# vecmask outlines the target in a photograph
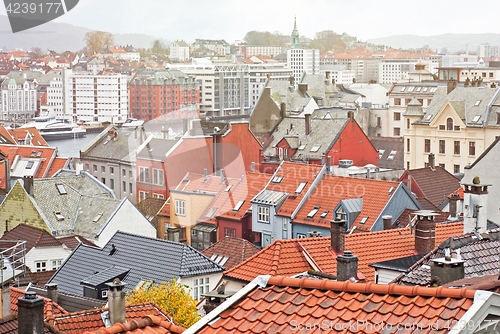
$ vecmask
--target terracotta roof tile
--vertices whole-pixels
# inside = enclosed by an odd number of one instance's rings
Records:
[[[62,247],[61,242],[53,236],[44,230],[39,229],[25,224],[19,224],[11,230],[5,233],[0,239],[1,240],[21,240],[26,241],[26,251],[28,252],[34,247]]]
[[[68,313],[58,315],[46,319],[46,321],[53,325],[58,330],[66,333],[67,334],[79,334],[87,331],[91,332],[100,330],[105,326],[101,314],[109,309],[107,308],[101,308],[78,312]],[[157,317],[163,321],[167,321],[172,318],[163,310],[153,303],[147,303],[143,304],[126,305],[126,317],[127,321],[138,320],[151,315]]]
[[[121,333],[134,334],[171,334],[169,333],[175,334],[184,332],[185,328],[174,324],[159,317],[152,315],[150,315],[138,320],[131,320],[124,323],[117,323],[112,326],[107,328],[103,328],[95,331],[88,331],[84,334],[117,334]]]
[[[385,331],[375,328],[377,323],[379,327],[382,322],[395,328],[400,324],[413,325],[417,332],[447,333],[446,321],[457,322],[473,304],[475,290],[464,288],[460,289],[415,287],[366,283],[341,282],[306,278],[286,278],[273,276],[269,278],[266,287],[255,289],[224,311],[213,321],[203,327],[198,333],[254,333],[303,332],[310,331],[314,333],[324,331],[350,333],[379,333]],[[429,330],[429,324],[435,326]]]
[[[261,250],[253,244],[247,240],[239,238],[231,237],[225,237],[220,240],[211,246],[202,251],[203,254],[210,258],[213,256],[217,256],[228,257],[227,262],[221,265],[226,269],[230,269],[252,256]]]
[[[369,231],[391,198],[391,196],[381,196],[381,194],[390,194],[389,190],[397,188],[399,183],[397,182],[360,178],[354,178],[327,174],[321,181],[318,186],[307,201],[302,207],[294,219],[294,222],[308,225],[325,227],[329,228],[331,220],[334,218],[332,209],[342,200],[358,198],[362,198],[362,209],[352,226],[356,226],[356,230]],[[308,215],[313,209],[319,207],[319,209],[313,217],[309,219]],[[364,217],[369,217],[364,224],[359,223]],[[325,211],[329,211],[325,217],[320,216]]]
[[[54,316],[65,314],[67,312],[62,307],[48,298],[44,298],[44,319],[48,319]],[[18,298],[25,296],[25,291],[21,289],[13,287],[10,287],[10,299],[11,313],[18,313]]]
[[[30,146],[10,145],[0,144],[0,151],[8,157],[9,161],[11,167],[13,167],[14,160],[18,157],[29,158],[33,158],[33,154],[36,154],[35,157],[41,160],[40,168],[35,176],[37,178],[47,177],[54,158],[56,157],[56,152],[57,148],[46,147],[40,146]],[[0,169],[0,177],[4,178],[4,173],[2,169]]]
[[[47,177],[51,177],[58,171],[65,168],[68,162],[69,158],[56,157],[53,161],[52,165],[51,165],[47,175]]]
[[[250,258],[231,269],[224,272],[224,277],[249,282],[259,275],[288,276],[297,275],[313,268],[304,255],[306,251],[318,267],[319,271],[336,275],[337,265],[336,259],[337,255],[331,248],[331,237],[320,237],[299,239],[277,240]],[[345,235],[345,250],[351,250],[358,258],[358,271],[363,274],[368,282],[374,282],[374,270],[370,264],[415,254],[414,235],[409,233],[409,229],[393,229],[376,232],[351,234]],[[463,223],[436,224],[436,244],[440,243],[449,237],[461,233],[463,227]]]

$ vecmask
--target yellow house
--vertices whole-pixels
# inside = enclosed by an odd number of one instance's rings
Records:
[[[500,89],[487,87],[456,87],[456,82],[449,82],[447,87],[438,87],[431,103],[426,112],[422,112],[422,105],[415,99],[409,103],[404,114],[405,130],[404,140],[405,144],[405,168],[410,169],[422,168],[428,166],[429,160],[429,154],[433,153],[435,157],[435,164],[441,166],[451,173],[463,173],[465,166],[472,164],[475,160],[500,134]]]

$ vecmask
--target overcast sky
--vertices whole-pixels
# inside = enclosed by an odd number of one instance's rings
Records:
[[[417,1],[399,0],[316,0],[301,1],[287,0],[258,0],[244,1],[214,0],[210,1],[202,0],[80,0],[75,8],[55,21],[97,30],[108,31],[112,33],[143,33],[154,37],[192,42],[197,38],[212,39],[223,39],[230,43],[243,39],[246,33],[253,30],[260,31],[279,32],[285,35],[290,35],[293,28],[293,20],[296,15],[298,29],[301,36],[313,38],[317,31],[332,30],[340,34],[345,32],[363,41],[374,38],[405,34],[427,36],[448,33],[500,33],[500,26],[497,19],[500,8],[500,0],[479,0],[474,2],[462,0],[421,0]],[[5,14],[5,8],[1,6],[0,13]]]

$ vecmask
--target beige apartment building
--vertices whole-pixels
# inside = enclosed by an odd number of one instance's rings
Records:
[[[441,166],[451,173],[463,173],[465,166],[473,163],[500,134],[500,88],[483,87],[456,87],[456,82],[448,82],[447,87],[438,87],[430,104],[424,114],[422,105],[417,99],[413,99],[407,106],[406,110],[403,114],[405,126],[404,138],[405,146],[405,168],[410,169],[422,168],[428,166],[429,154],[433,153],[435,157],[435,164]]]

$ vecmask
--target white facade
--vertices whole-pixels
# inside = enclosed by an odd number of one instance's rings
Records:
[[[299,83],[304,73],[309,74],[320,74],[320,51],[317,49],[311,49],[293,48],[288,50],[287,51],[287,67],[293,71],[293,76],[296,84]]]
[[[481,44],[478,48],[478,53],[479,57],[490,57],[494,58],[495,57],[499,57],[500,53],[499,50],[499,46],[495,45],[485,44]]]
[[[35,114],[37,110],[37,91],[36,87],[37,85],[36,81],[29,81],[24,78],[20,81],[7,77],[1,87],[1,98],[0,102],[1,106],[2,119],[7,120],[23,119],[21,120],[31,119]]]
[[[341,69],[338,67],[343,67],[345,66],[329,65],[321,65],[319,73],[324,75],[332,80],[334,80],[335,84],[351,85],[356,77],[356,74],[354,70]],[[329,76],[325,75],[329,72]]]
[[[169,49],[170,53],[169,57],[171,61],[183,62],[184,61],[189,59],[189,47],[186,43],[181,41],[181,42],[174,41],[170,46]]]
[[[402,81],[409,78],[409,73],[415,69],[416,60],[401,60],[397,59],[391,60],[387,59],[380,62],[379,65],[379,71],[378,83],[393,83]]]
[[[478,56],[476,55],[463,54],[459,55],[443,55],[441,61],[441,67],[447,68],[452,67],[474,67],[478,65]]]
[[[219,282],[222,276],[222,272],[214,274],[201,275],[190,277],[180,278],[179,283],[187,286],[190,291],[191,295],[194,299],[199,300],[203,298],[202,294],[209,292],[214,290],[216,286]],[[233,290],[226,290],[227,291],[235,291]]]
[[[127,77],[122,74],[99,75],[86,72],[74,72],[71,70],[64,70],[59,72],[51,81],[47,91],[47,100],[46,105],[41,106],[41,114],[46,114],[71,119],[74,121],[78,120],[102,122],[112,122],[126,119],[128,114],[128,98]]]
[[[99,232],[93,242],[100,247],[104,247],[108,241],[112,238],[115,233],[119,230],[123,232],[130,233],[146,237],[156,238],[156,229],[138,209],[125,197],[120,203],[113,214]]]
[[[64,245],[59,246],[47,247],[34,247],[26,254],[25,258],[25,262],[26,266],[30,268],[32,272],[43,271],[47,271],[51,270],[58,269],[67,257],[71,254],[72,250]]]

